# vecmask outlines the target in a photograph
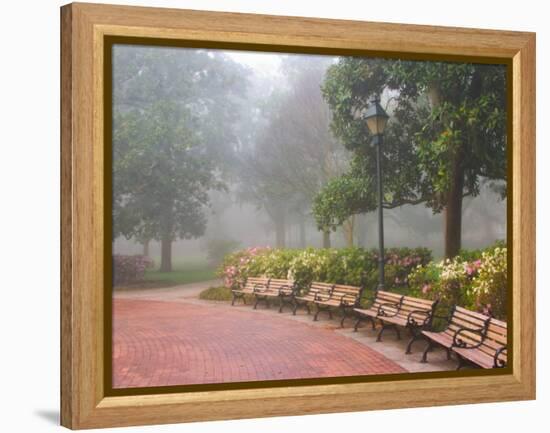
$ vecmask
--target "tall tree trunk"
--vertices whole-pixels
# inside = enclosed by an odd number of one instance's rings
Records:
[[[326,230],[328,231],[323,231],[323,248],[330,248],[331,246],[330,231]]]
[[[172,239],[171,234],[164,234],[161,239],[161,261],[160,272],[172,272]]]
[[[143,256],[148,257],[149,257],[150,253],[150,240],[148,239],[142,242],[143,249]]]
[[[355,215],[353,215],[347,219],[343,224],[343,228],[345,236],[346,241],[346,245],[349,247],[353,247],[354,243],[354,233],[355,219]]]
[[[280,215],[275,221],[275,224],[276,248],[285,248],[286,244],[286,223],[284,215]]]
[[[451,258],[459,254],[461,246],[462,218],[462,208],[464,181],[463,159],[459,153],[455,157],[453,163],[453,169],[450,189],[447,196],[447,202],[444,211],[445,252],[445,258]]]
[[[305,248],[306,246],[306,228],[305,221],[304,217],[301,217],[299,221],[299,244],[300,248]]]

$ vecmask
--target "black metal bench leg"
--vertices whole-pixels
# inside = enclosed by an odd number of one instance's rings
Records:
[[[253,308],[253,309],[257,309],[257,306],[259,302],[259,300],[258,296],[255,296],[255,302]]]
[[[235,293],[232,293],[232,299],[231,306],[235,306],[234,305],[236,299],[236,297]]]
[[[386,325],[384,324],[382,324],[382,326],[377,336],[376,342],[380,342],[382,338],[382,335],[385,329],[386,329]]]
[[[278,312],[281,313],[283,310],[284,302],[282,297],[279,297],[279,308]]]
[[[357,332],[358,328],[360,324],[363,320],[363,318],[362,317],[358,317],[355,323],[353,331],[356,332]]]
[[[292,310],[294,317],[296,314],[296,313],[298,306],[298,302],[296,301],[294,301],[293,310],[293,312]]]
[[[447,358],[447,360],[451,360],[451,350],[450,348],[446,348]]]
[[[311,314],[311,310],[309,305],[307,302],[305,305],[307,310],[307,314],[309,315]]]
[[[410,354],[412,353],[411,350],[413,343],[418,340],[422,339],[423,338],[419,335],[415,334],[414,333],[407,346],[407,348],[405,354]]]
[[[343,308],[342,311],[342,318],[340,322],[340,327],[342,328],[344,327],[344,323],[347,316],[347,312],[345,308]]]
[[[423,355],[421,361],[423,363],[427,363],[427,356],[428,352],[432,350],[434,346],[432,342],[433,341],[429,341],[427,346],[423,353]]]
[[[398,340],[401,340],[401,336],[398,326],[394,325],[393,328],[395,330],[397,337]]]
[[[334,319],[333,318],[332,311],[329,309],[331,308],[327,309],[327,312],[328,310],[330,320]]]
[[[313,321],[317,321],[318,320],[318,316],[321,310],[320,309],[318,305],[316,305],[316,311],[314,316]]]
[[[466,362],[464,360],[461,356],[458,356],[458,364],[456,370],[457,371],[458,371],[465,366],[466,366]]]

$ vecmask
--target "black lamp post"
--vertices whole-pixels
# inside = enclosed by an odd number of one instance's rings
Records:
[[[379,240],[379,281],[378,290],[384,289],[384,266],[385,262],[384,245],[383,210],[382,204],[383,200],[382,172],[381,161],[381,148],[383,144],[383,134],[389,117],[380,104],[380,100],[377,96],[372,101],[370,106],[363,112],[362,117],[366,122],[369,130],[374,137],[373,143],[376,147],[377,163],[377,176],[378,198],[378,218]]]

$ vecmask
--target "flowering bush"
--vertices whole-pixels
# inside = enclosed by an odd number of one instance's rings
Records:
[[[119,285],[125,283],[129,283],[142,280],[145,274],[146,269],[152,267],[155,263],[149,258],[142,255],[113,255],[113,279],[114,285]]]
[[[484,252],[481,259],[482,263],[472,284],[471,291],[477,307],[505,321],[507,313],[507,248],[496,247],[493,251]]]
[[[467,257],[471,260],[464,259],[463,255],[437,262],[431,262],[426,265],[417,267],[409,275],[409,282],[412,295],[430,299],[440,298],[440,305],[444,308],[449,308],[453,305],[459,305],[470,309],[487,313],[504,319],[506,315],[507,268],[506,253],[507,249],[498,245],[476,254],[469,253]]]
[[[378,253],[374,250],[367,250],[360,248],[324,249],[309,248],[305,249],[284,249],[250,248],[226,256],[222,266],[219,271],[219,275],[223,278],[227,287],[233,287],[241,283],[249,276],[263,276],[275,278],[286,278],[295,280],[300,287],[305,288],[313,281],[330,282],[360,286],[363,282],[368,289],[376,287],[378,279]],[[413,249],[405,248],[386,249],[386,270],[385,275],[387,287],[399,286],[408,284],[407,276],[414,267],[420,264],[427,264],[431,259],[431,254],[429,250],[422,248]]]
[[[225,256],[221,267],[217,274],[223,278],[225,287],[235,288],[240,284],[244,282],[248,276],[253,276],[257,273],[256,269],[258,265],[259,258],[266,254],[270,251],[269,247],[264,248],[254,247],[232,253]]]

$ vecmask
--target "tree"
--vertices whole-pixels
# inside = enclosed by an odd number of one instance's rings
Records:
[[[291,222],[299,223],[301,243],[305,243],[305,219],[310,217],[311,203],[316,194],[329,179],[342,173],[347,161],[347,153],[330,131],[330,111],[320,92],[320,87],[326,70],[332,59],[315,57],[290,57],[283,60],[282,68],[283,78],[279,79],[286,84],[266,97],[271,101],[264,106],[253,140],[253,144],[243,158],[245,168],[241,176],[246,199],[253,202],[266,211],[274,223],[277,247],[286,246],[285,236],[286,228]],[[330,246],[329,230],[323,230],[323,246]]]
[[[189,114],[180,106],[165,101],[140,112],[134,111],[115,117],[114,125],[117,132],[115,143],[113,188],[115,192],[113,206],[114,233],[142,239],[159,239],[161,243],[161,271],[171,271],[171,246],[174,239],[185,239],[203,235],[206,223],[204,208],[208,203],[208,191],[213,188],[221,188],[221,183],[214,175],[212,162],[203,151],[196,136],[186,125],[186,118]]]
[[[369,146],[371,138],[364,121],[354,118],[354,111],[367,107],[372,96],[384,94],[392,118],[386,130],[382,159],[385,208],[423,203],[436,213],[444,211],[445,255],[451,257],[457,254],[461,246],[462,212],[462,197],[478,195],[481,179],[506,180],[506,71],[504,66],[443,62],[423,62],[358,58],[343,58],[329,69],[323,88],[324,95],[333,113],[332,130],[355,155],[349,171],[340,181],[334,180],[316,199],[316,215],[319,226],[335,227],[347,215],[373,211],[376,205],[374,190],[375,157],[374,148]]]
[[[239,103],[237,95],[246,84],[244,70],[223,55],[200,50],[130,47],[117,47],[113,58],[114,98],[113,139],[113,236],[133,237],[143,242],[153,239],[161,241],[161,271],[172,271],[171,247],[174,240],[202,236],[206,223],[205,209],[209,203],[208,191],[223,188],[220,176],[231,157],[236,140],[232,126],[235,106]]]

